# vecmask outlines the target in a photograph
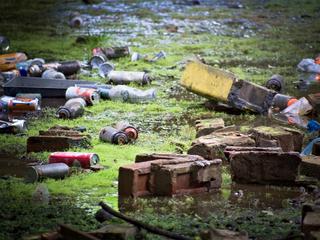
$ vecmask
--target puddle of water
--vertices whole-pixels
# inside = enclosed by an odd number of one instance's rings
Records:
[[[0,155],[0,176],[7,176],[24,177],[25,172],[28,166],[28,161],[15,157],[8,155]]]
[[[181,213],[194,213],[202,217],[207,217],[212,214],[217,213],[217,214],[233,208],[246,209],[255,209],[259,210],[270,209],[282,209],[290,206],[292,199],[298,198],[301,194],[298,188],[279,187],[274,186],[252,185],[237,184],[233,183],[230,187],[223,188],[219,191],[201,194],[185,196],[179,196],[171,198],[165,197],[150,198],[138,199],[134,201],[126,199],[118,199],[122,210],[129,212],[142,210],[149,207],[156,211],[164,208],[168,211],[175,211]]]

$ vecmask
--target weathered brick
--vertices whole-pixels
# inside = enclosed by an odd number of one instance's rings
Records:
[[[311,239],[310,234],[310,232],[315,231],[320,231],[320,212],[316,211],[314,212],[307,212],[303,220],[302,226],[302,230],[306,236],[306,239]]]
[[[200,156],[196,155],[181,154],[169,153],[152,153],[150,154],[140,154],[136,155],[135,161],[136,163],[140,162],[151,161],[159,159],[165,159],[170,160],[179,159],[184,161],[189,160],[195,161],[198,160],[203,160],[204,158]]]
[[[217,118],[213,119],[209,119],[197,120],[196,123],[195,127],[197,132],[196,137],[204,136],[212,133],[217,130],[225,127],[225,124],[223,119],[221,118]]]
[[[28,138],[27,143],[27,151],[30,152],[53,151],[62,151],[70,148],[77,147],[90,147],[90,138],[88,135],[84,135],[77,131],[72,130],[61,127],[54,127],[46,131],[39,131],[39,136],[32,136]]]
[[[320,156],[316,156],[311,155],[307,156],[304,156],[302,157],[302,161],[300,167],[300,174],[316,178],[320,179]]]
[[[278,146],[282,148],[284,152],[295,151],[300,152],[302,147],[303,139],[303,133],[299,131],[294,129],[277,126],[260,126],[250,130],[250,133],[252,133],[258,147],[273,147]]]
[[[220,188],[221,184],[221,171],[220,167],[221,163],[219,159],[210,161],[202,160],[185,159],[174,159],[170,160],[166,159],[160,159],[152,161],[142,162],[128,165],[120,167],[119,172],[119,185],[118,189],[119,193],[119,198],[144,196],[149,195],[164,195],[169,196],[187,193],[192,193],[209,191],[211,189]]]
[[[206,159],[224,158],[224,151],[225,147],[230,146],[255,146],[255,141],[246,134],[242,134],[238,132],[224,132],[220,133],[215,133],[197,138],[192,144],[191,148],[188,150],[188,154],[199,155]]]
[[[240,152],[248,152],[252,151],[259,152],[282,152],[282,149],[279,147],[245,147],[231,146],[227,146],[224,151],[225,156],[229,161],[230,159],[230,155],[239,153]]]
[[[289,152],[283,152],[285,153],[277,152],[268,152],[251,151],[247,152],[240,152],[234,153],[230,155],[231,171],[232,179],[237,182],[244,183],[276,184],[281,185],[294,184],[298,174],[298,169],[301,159],[299,153]]]

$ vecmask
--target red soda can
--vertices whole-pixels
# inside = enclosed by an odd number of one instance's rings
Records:
[[[49,163],[64,163],[71,167],[72,166],[80,166],[83,168],[87,169],[94,165],[95,165],[99,162],[99,158],[97,154],[91,153],[68,152],[67,152],[55,152],[50,154],[49,159]]]

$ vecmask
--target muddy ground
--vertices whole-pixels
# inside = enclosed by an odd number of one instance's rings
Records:
[[[155,63],[131,62],[129,57],[113,61],[118,70],[148,71],[154,80],[150,86],[157,90],[157,101],[145,104],[134,104],[106,101],[88,108],[83,117],[73,121],[55,119],[56,108],[44,107],[42,115],[29,119],[27,135],[0,135],[1,168],[0,193],[0,239],[19,239],[26,236],[52,230],[60,223],[68,223],[83,230],[93,230],[100,226],[94,218],[94,213],[98,208],[97,203],[102,200],[117,209],[117,178],[119,166],[133,162],[135,154],[154,152],[185,152],[195,137],[194,121],[200,118],[223,117],[227,123],[247,125],[269,123],[266,119],[249,114],[235,115],[213,112],[204,107],[205,99],[185,91],[178,83],[186,61],[197,56],[202,58],[210,65],[233,71],[239,78],[262,84],[275,73],[285,76],[287,93],[298,96],[306,94],[295,90],[295,83],[300,77],[295,67],[302,58],[311,58],[320,52],[320,4],[318,0],[294,1],[277,0],[235,1],[218,1],[202,0],[200,5],[193,5],[188,1],[123,1],[96,1],[91,5],[85,5],[79,0],[43,1],[11,0],[0,4],[0,32],[11,39],[11,50],[26,52],[30,58],[41,57],[48,61],[75,60],[88,61],[93,47],[130,45],[133,51],[151,55],[163,50],[168,57]],[[203,196],[188,196],[170,199],[141,199],[134,203],[134,211],[131,215],[145,222],[194,237],[202,230],[210,226],[248,232],[251,239],[281,239],[299,232],[301,204],[308,200],[302,189],[237,185],[231,182],[229,173],[226,167],[223,174],[223,187],[220,192]],[[93,139],[93,149],[73,149],[79,151],[88,151],[97,153],[106,169],[97,173],[78,173],[63,181],[47,180],[42,183],[42,187],[48,190],[49,204],[39,201],[35,192],[38,184],[24,184],[22,177],[26,163],[33,160],[46,162],[49,152],[26,155],[26,138],[57,124],[69,126],[85,126]],[[99,142],[98,135],[100,128],[124,118],[139,127],[140,133],[138,141],[134,145],[118,146]],[[81,13],[85,25],[76,29],[69,26],[69,15],[75,12]],[[77,78],[105,83],[96,72],[82,72]],[[156,239],[154,235],[143,233],[143,238]],[[239,189],[245,193],[239,198]]]

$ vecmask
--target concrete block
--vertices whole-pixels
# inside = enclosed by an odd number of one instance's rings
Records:
[[[300,167],[300,174],[320,179],[320,156],[308,155],[310,156],[304,156],[302,157],[302,161]]]
[[[310,234],[311,232],[320,231],[320,212],[307,212],[303,220],[302,225],[302,230],[305,235],[306,235],[306,239],[312,239],[310,236]]]
[[[291,152],[283,152],[285,153],[277,152],[249,151],[244,152],[240,152],[234,153],[230,156],[231,170],[232,180],[241,183],[277,184],[275,185],[289,185],[294,184],[296,179],[298,175],[298,170],[301,159],[299,153]]]
[[[125,240],[134,239],[138,232],[138,229],[132,225],[126,224],[111,224],[103,227],[89,234],[93,235],[99,239],[118,240]]]
[[[241,147],[233,146],[229,146],[225,148],[224,153],[227,160],[230,160],[230,156],[233,154],[236,154],[240,152],[249,152],[253,151],[260,152],[282,152],[282,149],[279,147]]]
[[[228,146],[255,146],[255,141],[249,136],[245,134],[242,134],[238,132],[223,132],[221,133],[215,133],[197,138],[192,144],[191,148],[188,150],[188,154],[199,155],[206,159],[211,159],[224,158],[224,149]]]

